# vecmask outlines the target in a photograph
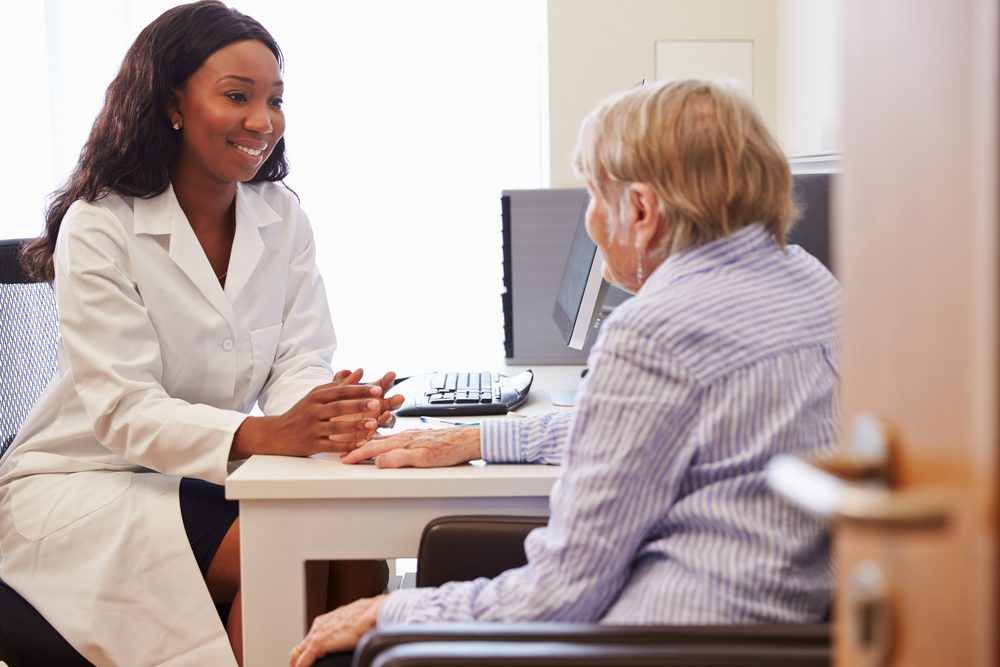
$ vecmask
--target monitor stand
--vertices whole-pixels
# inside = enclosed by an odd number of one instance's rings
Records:
[[[565,407],[574,407],[577,393],[576,389],[570,390],[562,390],[550,392],[550,400],[554,406]],[[586,376],[588,370],[585,366],[580,375],[581,379]]]
[[[577,390],[563,390],[561,391],[554,391],[550,393],[550,400],[554,406],[567,407],[574,407]]]

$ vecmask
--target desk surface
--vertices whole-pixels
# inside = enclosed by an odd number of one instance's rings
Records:
[[[558,476],[558,467],[539,465],[509,465],[476,463],[448,468],[422,469],[378,469],[371,465],[341,465],[338,455],[320,455],[304,458],[257,455],[250,458],[226,480],[226,497],[237,500],[267,499],[448,497],[486,496],[490,497],[547,495],[553,479]],[[552,391],[576,387],[580,377],[581,366],[535,366],[535,378],[527,400],[516,412],[524,417],[567,408],[553,407],[548,395]],[[394,431],[416,428],[434,428],[414,418],[399,418]],[[473,417],[479,421],[485,419],[518,419],[516,416]],[[523,368],[508,367],[503,371],[512,375]]]
[[[411,557],[417,554],[422,529],[432,518],[454,514],[503,514],[540,516],[548,513],[548,494],[559,473],[558,466],[473,463],[449,468],[383,470],[370,465],[342,465],[337,455],[320,455],[308,458],[253,456],[226,480],[226,497],[240,500],[242,592],[245,666],[266,667],[287,663],[288,651],[306,633],[304,563],[311,560],[330,560]],[[548,392],[575,388],[580,379],[580,366],[538,367],[528,399],[517,412],[526,416],[553,411]],[[429,426],[414,418],[399,419],[395,430]],[[511,374],[522,369],[506,368]]]
[[[342,465],[336,456],[319,456],[308,458],[272,456],[254,456],[230,476],[226,483],[226,498],[240,500],[260,499],[353,498],[401,498],[434,497],[438,498],[480,496],[494,497],[547,495],[553,479],[558,476],[558,467],[539,465],[512,465],[476,463],[448,468],[412,469],[379,469],[371,465]]]

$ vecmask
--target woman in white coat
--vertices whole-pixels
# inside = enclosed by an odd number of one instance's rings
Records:
[[[216,1],[171,8],[143,30],[127,53],[70,180],[55,195],[47,214],[47,234],[29,245],[22,259],[34,274],[54,282],[60,320],[59,373],[0,462],[0,578],[26,598],[87,660],[98,665],[233,665],[241,660],[237,506],[224,498],[222,484],[233,462],[255,454],[303,455],[348,449],[390,421],[395,402],[382,396],[392,374],[373,385],[359,385],[360,371],[331,374],[335,340],[309,223],[292,192],[278,183],[288,172],[283,139],[281,52],[269,33],[254,20]],[[385,581],[385,563],[338,564],[330,583],[333,605],[381,590]],[[213,603],[233,603],[224,622]],[[264,416],[247,416],[256,404]]]

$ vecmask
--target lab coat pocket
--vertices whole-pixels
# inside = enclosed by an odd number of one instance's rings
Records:
[[[10,483],[11,512],[16,530],[26,539],[35,542],[110,504],[131,486],[133,472],[88,471],[68,474],[38,474]]]
[[[249,397],[256,397],[259,393],[267,380],[274,362],[281,331],[282,325],[277,324],[267,327],[250,331],[250,335],[252,359],[252,372],[249,393]]]

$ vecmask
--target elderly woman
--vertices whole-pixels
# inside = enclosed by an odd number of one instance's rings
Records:
[[[583,123],[574,161],[591,194],[586,227],[605,259],[607,278],[636,293],[605,320],[588,362],[589,370],[573,413],[530,419],[488,421],[480,428],[407,432],[365,444],[342,459],[349,464],[375,456],[378,466],[447,465],[482,457],[488,461],[562,463],[560,478],[552,493],[549,527],[532,532],[525,545],[529,564],[496,577],[360,600],[318,618],[305,640],[292,650],[291,664],[303,667],[320,655],[353,647],[360,635],[377,624],[440,621],[556,621],[646,624],[805,622],[821,619],[830,602],[830,562],[823,527],[777,501],[765,488],[762,469],[771,457],[783,453],[813,454],[829,450],[837,438],[837,282],[816,259],[783,242],[794,213],[788,164],[750,101],[737,92],[703,82],[684,81],[633,90],[602,103]]]

